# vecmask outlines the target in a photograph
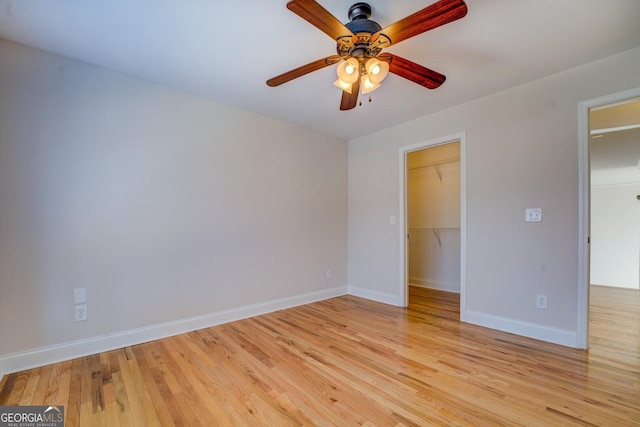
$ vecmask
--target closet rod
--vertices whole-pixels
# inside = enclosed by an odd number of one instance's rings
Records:
[[[431,167],[436,167],[441,165],[453,163],[460,162],[460,157],[456,157],[454,158],[450,158],[438,161],[431,162],[422,164],[419,164],[415,166],[410,167],[406,170],[414,170],[426,168]]]
[[[409,232],[414,231],[427,231],[431,230],[438,243],[440,247],[442,246],[441,235],[441,231],[450,230],[460,230],[460,227],[439,227],[435,228],[408,228]]]
[[[423,231],[429,231],[434,229],[441,230],[460,230],[460,227],[408,227],[408,230]]]

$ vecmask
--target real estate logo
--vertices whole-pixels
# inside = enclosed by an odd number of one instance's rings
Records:
[[[0,427],[64,427],[64,406],[0,406]]]

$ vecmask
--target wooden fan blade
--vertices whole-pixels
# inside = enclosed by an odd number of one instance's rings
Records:
[[[372,38],[376,38],[377,35],[384,34],[391,40],[391,44],[396,44],[409,38],[430,30],[464,17],[467,13],[467,7],[464,0],[439,0],[439,1],[427,7],[392,24],[375,34]]]
[[[446,79],[446,76],[437,72],[422,66],[418,64],[393,54],[385,53],[378,56],[379,59],[389,62],[389,72],[393,73],[429,89],[434,89],[443,84]]]
[[[345,36],[353,36],[353,33],[340,21],[318,3],[314,0],[294,0],[287,3],[287,8],[316,27],[335,40]]]
[[[332,55],[297,68],[270,79],[266,82],[268,86],[273,87],[277,86],[307,74],[337,63],[343,59],[337,55]]]
[[[352,109],[356,106],[358,101],[360,89],[360,78],[352,85],[352,92],[351,94],[343,90],[340,106],[340,110],[344,111]]]

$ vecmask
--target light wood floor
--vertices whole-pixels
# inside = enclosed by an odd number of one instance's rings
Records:
[[[411,288],[411,308],[401,309],[349,296],[345,296],[136,346],[5,376],[0,384],[0,405],[65,405],[66,426],[193,425],[215,426],[360,425],[399,426],[419,425],[558,426],[584,425],[621,426],[640,425],[640,292],[592,288],[591,349],[588,353],[457,322],[458,295]]]

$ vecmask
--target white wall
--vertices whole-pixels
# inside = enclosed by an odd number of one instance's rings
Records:
[[[467,135],[467,268],[466,305],[463,309],[466,321],[568,345],[576,345],[578,270],[578,147],[577,115],[578,102],[611,93],[640,86],[640,49],[635,49],[498,93],[373,134],[349,142],[349,286],[387,300],[399,300],[399,230],[387,218],[399,213],[399,148],[465,131]],[[543,222],[526,224],[524,217],[526,207],[542,207]],[[535,309],[536,294],[548,295],[548,310]]]
[[[640,289],[640,201],[636,198],[640,193],[640,184],[630,184],[626,185],[594,186],[591,190],[591,257],[590,270],[591,284],[637,289]]]
[[[107,347],[110,338],[121,336],[114,346],[220,320],[212,314],[225,312],[225,319],[345,293],[347,248],[347,143],[302,128],[6,42],[0,41],[0,376],[4,357],[4,372]],[[88,322],[73,323],[73,288],[87,287]],[[47,346],[40,358],[28,358]],[[332,279],[325,279],[325,270],[331,268]],[[141,333],[121,338],[133,329]],[[228,312],[243,307],[245,312]]]

